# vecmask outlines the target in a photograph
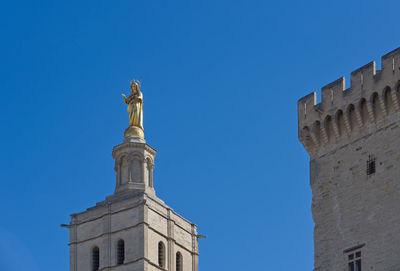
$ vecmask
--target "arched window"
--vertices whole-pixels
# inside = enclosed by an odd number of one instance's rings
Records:
[[[160,241],[158,245],[158,262],[160,267],[165,267],[165,247],[164,243]]]
[[[335,137],[333,131],[332,123],[332,119],[330,115],[327,115],[324,122],[324,127],[326,132],[327,138],[328,136],[328,141],[333,142],[333,141]]]
[[[147,171],[148,185],[151,187],[153,187],[153,170],[154,166],[151,160],[152,159],[147,158],[146,161],[147,167]]]
[[[365,99],[361,99],[360,104],[360,110],[363,124],[365,127],[368,123],[368,121],[370,121],[368,112],[366,100]]]
[[[124,240],[120,239],[117,243],[117,265],[123,264],[125,259],[125,247]]]
[[[386,107],[386,110],[388,114],[393,112],[393,104],[392,93],[390,87],[386,87],[384,90],[383,95],[384,103]]]
[[[182,271],[183,269],[183,258],[181,253],[179,252],[177,252],[176,255],[176,271]]]
[[[373,110],[374,116],[376,120],[381,118],[383,116],[382,113],[382,109],[380,103],[380,98],[378,94],[379,93],[374,92],[371,97],[372,108]]]
[[[339,135],[342,136],[345,132],[345,127],[343,115],[343,111],[342,110],[338,110],[336,114],[336,116],[337,126],[339,131]]]
[[[93,246],[92,253],[92,271],[98,271],[99,269],[100,254],[99,249],[96,245],[94,248]]]
[[[352,104],[350,104],[347,109],[347,114],[350,127],[350,128],[352,131],[358,127],[357,119],[355,110],[355,106]]]

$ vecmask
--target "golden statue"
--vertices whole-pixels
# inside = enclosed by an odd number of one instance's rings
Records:
[[[143,130],[143,96],[140,90],[140,82],[137,80],[133,80],[130,85],[131,89],[131,93],[127,98],[123,93],[122,96],[124,99],[126,104],[128,105],[127,110],[129,114],[129,126],[125,133],[125,137],[130,136],[138,136],[142,138],[144,137]]]

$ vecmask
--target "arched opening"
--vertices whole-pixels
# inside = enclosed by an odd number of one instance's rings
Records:
[[[335,138],[333,129],[332,125],[332,119],[330,115],[327,115],[324,121],[324,126],[326,133],[329,142],[332,142],[334,138]]]
[[[92,271],[98,271],[99,269],[100,253],[99,248],[96,246],[92,248]]]
[[[125,245],[124,240],[120,239],[117,243],[117,265],[119,265],[124,264],[125,258]]]
[[[374,115],[375,119],[378,120],[382,118],[383,116],[382,108],[381,107],[378,93],[374,92],[371,97],[371,101]]]
[[[147,169],[147,173],[148,183],[149,187],[153,187],[153,171],[154,165],[151,159],[149,158],[147,158],[146,161]]]
[[[164,243],[160,241],[158,244],[158,262],[160,267],[165,267],[165,247]]]
[[[339,135],[342,136],[345,132],[345,127],[343,115],[343,111],[342,110],[338,110],[336,114],[336,120],[339,132]]]
[[[130,165],[131,167],[131,173],[130,171],[131,177],[131,181],[135,183],[139,183],[143,182],[142,175],[142,160],[140,156],[138,155],[133,155],[132,157],[132,161]]]
[[[126,156],[122,156],[120,159],[120,171],[119,182],[118,180],[119,185],[127,183],[129,180],[129,164],[128,157]]]
[[[362,120],[364,126],[368,123],[369,119],[369,116],[367,106],[366,100],[363,98],[362,100],[361,98],[360,105],[360,112]]]
[[[357,124],[357,119],[355,111],[355,108],[353,104],[350,104],[347,109],[347,114],[350,127],[350,130],[353,131],[355,130],[358,125]]]
[[[385,107],[386,105],[387,114],[389,114],[393,113],[394,109],[393,101],[391,93],[391,91],[390,87],[386,87],[384,90],[383,95],[384,101]]]
[[[399,103],[400,93],[400,81],[398,81],[398,83],[396,85],[395,89],[393,89],[393,90],[395,94],[395,96],[394,94],[397,104],[399,104],[400,102]]]
[[[396,95],[395,94],[396,98],[396,102],[399,103],[400,93],[400,81],[398,81],[394,90],[393,90]]]
[[[176,255],[176,271],[182,271],[183,269],[183,261],[182,254],[179,252],[177,252]]]

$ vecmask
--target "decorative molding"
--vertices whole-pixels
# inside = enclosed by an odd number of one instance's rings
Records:
[[[116,154],[116,153],[122,150],[127,149],[143,149],[147,151],[153,155],[154,156],[156,155],[157,151],[149,145],[145,143],[128,142],[116,146],[113,148],[112,155],[114,159]]]
[[[344,254],[357,250],[365,246],[365,243],[364,243],[362,244],[361,244],[348,248],[344,250],[343,251]]]

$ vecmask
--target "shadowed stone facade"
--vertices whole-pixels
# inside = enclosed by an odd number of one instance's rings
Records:
[[[99,203],[83,212],[71,215],[71,224],[66,226],[70,229],[70,271],[108,270],[123,271],[165,270],[190,271],[198,271],[198,237],[196,225],[188,221],[176,213],[155,195],[153,184],[153,170],[156,151],[145,143],[144,139],[132,136],[125,138],[123,144],[114,147],[112,156],[115,160],[116,182],[115,193]],[[121,241],[125,244],[122,248],[118,245]],[[165,247],[160,251],[160,245]]]
[[[345,89],[344,77],[322,88],[321,103],[317,104],[315,92],[306,96],[298,101],[298,123],[299,139],[310,156],[310,182],[313,196],[312,203],[312,213],[315,224],[314,233],[315,261],[314,270],[323,271],[352,270],[368,270],[389,271],[400,270],[400,119],[400,48],[382,57],[382,70],[376,70],[374,61],[351,73],[351,88]]]

